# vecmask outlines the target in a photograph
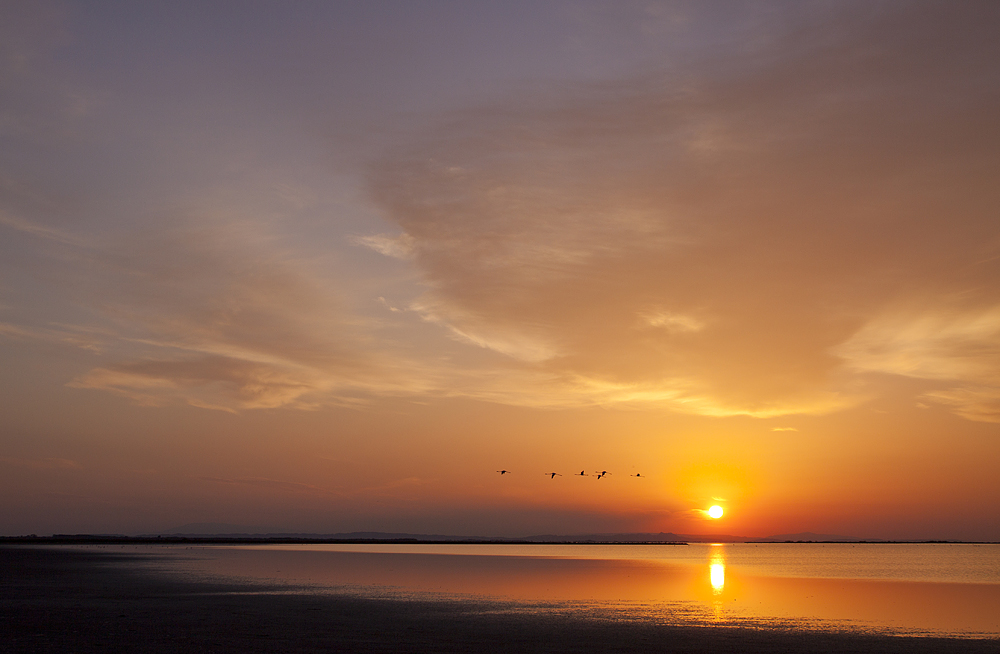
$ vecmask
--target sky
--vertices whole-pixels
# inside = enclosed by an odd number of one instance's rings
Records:
[[[765,536],[806,531],[863,538],[1000,540],[1000,85],[1000,6],[993,2],[398,1],[362,2],[19,2],[0,2],[0,534],[151,533],[197,523],[222,523],[256,530],[319,533],[374,531],[475,536],[644,532]],[[705,513],[715,503],[726,509],[719,521]]]

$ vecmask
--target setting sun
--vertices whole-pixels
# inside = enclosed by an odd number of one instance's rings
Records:
[[[708,509],[707,513],[710,517],[714,519],[718,519],[722,517],[724,513],[724,511],[722,507],[718,505],[714,505]]]

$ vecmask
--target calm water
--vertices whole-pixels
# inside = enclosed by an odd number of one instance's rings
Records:
[[[1000,638],[1000,545],[944,544],[694,544],[685,546],[637,545],[336,545],[172,546],[126,547],[128,551],[163,554],[152,566],[201,578],[224,578],[259,584],[277,584],[291,592],[327,592],[384,597],[435,599],[472,599],[496,602],[506,610],[585,611],[599,616],[670,623],[724,624],[784,628],[877,631],[912,634],[939,634]]]

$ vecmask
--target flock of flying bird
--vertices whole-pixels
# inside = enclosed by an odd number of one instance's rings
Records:
[[[575,473],[571,476],[594,476],[600,479],[604,476],[612,474],[606,470],[602,471],[596,471],[593,475],[589,475],[582,469],[579,473]],[[562,474],[555,472],[542,473],[546,476],[550,476],[550,479],[554,479],[555,476],[563,476]],[[511,471],[503,469],[495,471],[502,476],[506,474],[511,474]],[[639,473],[636,473],[628,476],[639,478],[646,478]]]

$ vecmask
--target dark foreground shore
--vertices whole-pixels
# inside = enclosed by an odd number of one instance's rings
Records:
[[[513,611],[487,603],[356,598],[330,595],[261,593],[262,587],[197,583],[140,569],[132,556],[79,550],[0,547],[0,652],[299,652],[710,652],[780,653],[785,652],[935,652],[1000,652],[1000,641],[892,637],[866,634],[820,633],[780,630],[660,625],[562,613]]]

